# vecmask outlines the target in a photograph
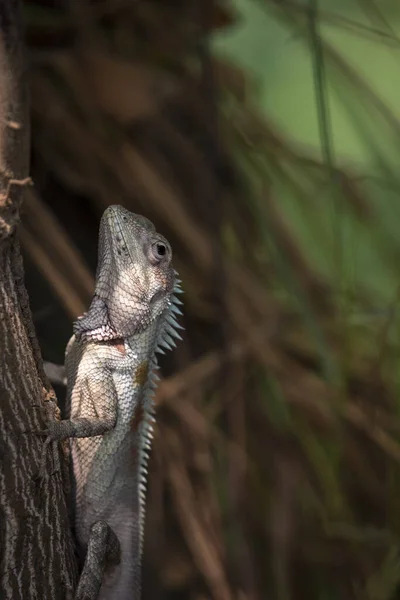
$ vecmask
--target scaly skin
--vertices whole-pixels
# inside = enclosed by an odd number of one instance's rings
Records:
[[[143,538],[146,470],[153,420],[153,393],[156,381],[156,352],[175,345],[174,338],[179,338],[175,317],[180,311],[175,293],[180,291],[171,262],[171,250],[167,241],[157,233],[150,221],[119,206],[112,206],[105,211],[100,225],[99,254],[95,294],[89,311],[74,324],[75,334],[69,342],[66,353],[68,420],[52,423],[47,431],[48,441],[71,438],[74,480],[75,527],[80,548],[85,560],[75,600],[139,600],[141,594],[140,575]]]

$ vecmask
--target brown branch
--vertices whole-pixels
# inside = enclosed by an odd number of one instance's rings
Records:
[[[43,445],[43,439],[27,432],[43,429],[48,418],[56,419],[58,412],[55,397],[43,369],[40,351],[33,326],[28,296],[24,284],[24,275],[16,229],[19,219],[19,207],[29,180],[29,142],[28,111],[19,0],[1,0],[0,5],[0,356],[0,446],[2,450],[2,471],[0,481],[0,521],[2,556],[0,563],[0,597],[5,600],[39,597],[44,600],[64,600],[71,599],[76,577],[76,568],[71,535],[69,530],[62,475],[50,477],[50,458],[48,464],[49,472],[39,486],[35,483],[38,472]]]

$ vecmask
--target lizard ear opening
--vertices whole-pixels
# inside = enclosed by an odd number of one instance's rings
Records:
[[[152,297],[150,300],[150,305],[154,305],[158,300],[163,298],[165,294],[164,290],[158,290]]]

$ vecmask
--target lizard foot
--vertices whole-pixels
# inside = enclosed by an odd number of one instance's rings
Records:
[[[45,478],[46,472],[46,464],[47,452],[50,444],[52,445],[53,459],[53,468],[52,475],[59,472],[61,468],[59,454],[58,442],[70,436],[72,427],[70,421],[53,421],[49,423],[47,428],[43,430],[35,432],[37,435],[46,436],[42,449],[38,477],[40,480]]]
[[[92,526],[84,565],[79,582],[75,598],[75,600],[96,600],[101,586],[104,571],[107,564],[117,564],[120,560],[120,545],[117,536],[108,524],[104,521],[98,521]]]

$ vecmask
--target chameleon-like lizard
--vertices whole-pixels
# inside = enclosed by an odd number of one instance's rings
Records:
[[[46,431],[47,443],[69,438],[72,452],[75,528],[80,549],[85,559],[75,598],[79,600],[139,600],[141,593],[141,562],[144,523],[146,468],[152,438],[153,394],[156,384],[157,352],[172,348],[178,338],[176,316],[181,313],[176,293],[181,292],[179,281],[171,263],[172,254],[170,245],[164,237],[158,234],[150,221],[119,206],[111,206],[105,211],[100,224],[98,260],[95,293],[88,312],[75,322],[73,336],[67,346],[66,355],[68,421],[52,422]]]

